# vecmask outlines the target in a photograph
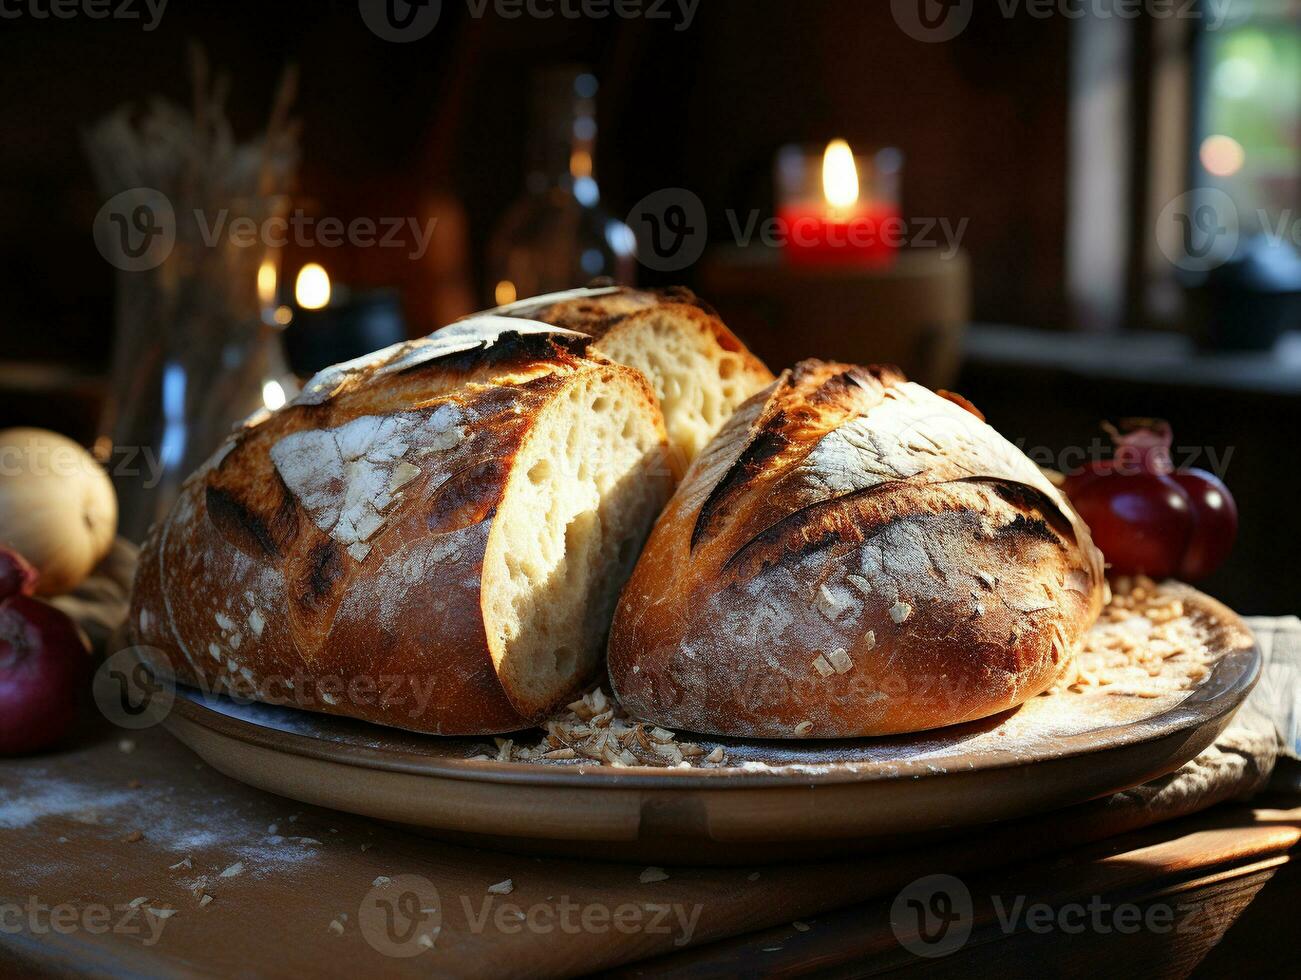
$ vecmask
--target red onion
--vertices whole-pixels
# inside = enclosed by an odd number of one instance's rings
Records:
[[[50,605],[31,597],[36,577],[30,565],[13,552],[0,547],[0,755],[26,754],[51,746],[66,736],[77,719],[80,694],[88,672],[89,657],[77,628],[67,616]]]
[[[1226,486],[1214,474],[1198,469],[1175,470],[1171,456],[1172,435],[1168,423],[1160,420],[1134,419],[1124,421],[1119,429],[1107,426],[1115,444],[1114,455],[1068,476],[1063,488],[1094,536],[1112,571],[1121,574],[1145,574],[1155,578],[1178,577],[1192,581],[1206,577],[1222,563],[1231,549],[1237,533],[1237,508]]]

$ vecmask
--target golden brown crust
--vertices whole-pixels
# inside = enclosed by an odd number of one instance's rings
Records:
[[[540,411],[587,375],[617,378],[642,401],[647,418],[658,419],[653,393],[640,374],[588,351],[589,338],[497,320],[402,345],[318,374],[294,403],[238,432],[213,460],[188,480],[171,515],[152,531],[142,550],[129,623],[134,643],[161,649],[183,683],[421,731],[461,735],[516,730],[537,720],[502,688],[486,636],[480,592],[485,549],[515,459]]]
[[[632,714],[665,726],[739,737],[847,737],[916,731],[983,717],[1020,703],[1049,685],[1099,612],[1103,596],[1102,560],[1078,516],[1028,459],[969,411],[905,380],[896,369],[804,361],[743,405],[693,465],[659,521],[621,600],[610,637],[610,672],[615,691]]]

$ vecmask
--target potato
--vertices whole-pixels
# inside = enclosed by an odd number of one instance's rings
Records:
[[[53,432],[32,428],[15,428],[0,431],[0,543],[18,552],[39,570],[38,595],[61,595],[76,587],[111,549],[117,526],[117,499],[106,471],[88,452],[72,440]]]

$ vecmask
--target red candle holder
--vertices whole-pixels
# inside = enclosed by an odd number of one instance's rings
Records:
[[[906,238],[906,228],[900,214],[899,193],[903,155],[895,148],[883,148],[866,155],[853,153],[846,141],[834,140],[825,146],[789,145],[782,147],[776,158],[777,223],[786,260],[795,265],[819,265],[889,266]]]

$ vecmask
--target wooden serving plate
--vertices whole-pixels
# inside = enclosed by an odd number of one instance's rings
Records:
[[[509,850],[673,864],[774,862],[872,848],[1075,804],[1129,788],[1177,769],[1211,745],[1253,688],[1260,670],[1261,656],[1241,620],[1222,604],[1179,585],[1190,627],[1202,640],[1206,671],[1194,688],[1144,697],[1064,690],[980,722],[906,736],[845,741],[772,742],[695,738],[707,750],[722,744],[730,762],[725,768],[683,769],[471,760],[491,747],[491,739],[428,736],[290,708],[248,703],[181,687],[165,725],[215,769],[251,785],[290,798],[395,823],[437,836]]]

